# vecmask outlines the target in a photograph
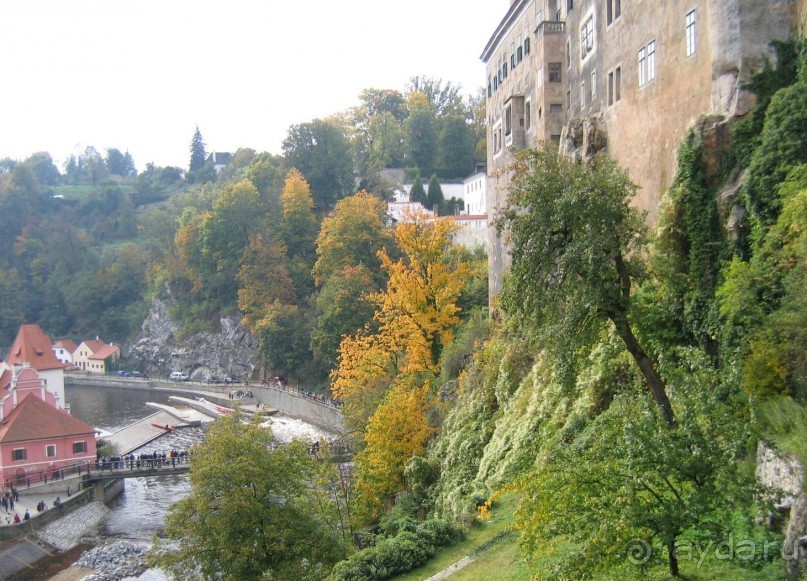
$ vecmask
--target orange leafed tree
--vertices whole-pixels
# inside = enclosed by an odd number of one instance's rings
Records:
[[[346,418],[352,429],[365,429],[365,447],[357,458],[360,485],[359,492],[367,507],[368,516],[374,516],[383,501],[403,489],[404,465],[414,455],[422,453],[431,431],[426,416],[429,400],[430,380],[438,374],[440,351],[453,340],[454,327],[460,323],[458,301],[469,274],[468,263],[449,261],[447,253],[455,227],[453,221],[416,215],[396,226],[395,238],[402,257],[394,261],[385,249],[377,253],[389,277],[386,289],[371,296],[377,307],[374,318],[379,327],[375,333],[368,326],[363,332],[345,337],[341,343],[339,365],[332,375],[332,388],[334,395],[344,401]]]
[[[366,448],[357,455],[356,460],[359,472],[358,491],[367,511],[371,517],[377,516],[384,500],[404,489],[404,468],[409,459],[425,452],[426,443],[433,430],[428,424],[426,414],[428,406],[430,386],[428,382],[420,386],[399,383],[389,391],[371,418],[365,434]]]

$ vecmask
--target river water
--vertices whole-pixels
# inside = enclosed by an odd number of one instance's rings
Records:
[[[114,540],[126,540],[138,543],[150,543],[153,536],[162,534],[169,505],[189,494],[190,486],[187,474],[144,478],[130,478],[125,481],[125,492],[109,504],[110,511],[88,541],[94,544],[100,544]],[[171,394],[189,397],[187,393],[161,391],[100,387],[66,387],[66,398],[71,407],[71,414],[91,426],[113,432],[156,412],[145,403],[152,402],[173,405],[168,399]],[[156,452],[187,449],[204,438],[204,427],[179,429],[161,437],[140,449],[136,453]],[[314,440],[328,435],[302,421],[275,415],[272,419],[272,429],[277,440],[286,442],[294,438]],[[137,579],[144,581],[160,581],[168,579],[160,570],[149,570]]]

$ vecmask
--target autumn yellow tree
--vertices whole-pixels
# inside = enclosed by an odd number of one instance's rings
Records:
[[[469,273],[468,262],[451,263],[446,257],[456,225],[449,219],[429,219],[423,215],[415,215],[395,227],[395,238],[402,257],[395,262],[385,248],[378,252],[381,262],[389,277],[386,289],[372,295],[371,299],[377,306],[374,318],[378,324],[378,332],[365,331],[345,338],[341,344],[339,365],[332,375],[332,390],[335,396],[346,401],[349,411],[351,398],[358,395],[379,376],[395,377],[398,373],[415,374],[422,372],[436,373],[441,349],[453,340],[454,327],[460,323],[458,301]]]
[[[317,237],[318,225],[317,219],[313,212],[314,204],[309,185],[302,174],[297,170],[292,168],[287,175],[283,192],[280,199],[281,211],[280,231],[287,248],[290,272],[298,293],[298,299],[304,299],[313,289],[313,281],[311,275],[311,270],[316,259],[315,242]]]
[[[364,431],[364,448],[356,459],[359,470],[359,492],[371,518],[383,501],[403,489],[403,468],[409,458],[422,452],[430,432],[426,415],[431,381],[437,376],[440,351],[453,340],[454,328],[460,323],[458,302],[469,273],[468,263],[448,260],[448,251],[456,225],[450,220],[414,215],[395,228],[395,238],[402,257],[394,261],[385,249],[378,252],[382,265],[389,277],[386,289],[371,295],[376,307],[375,320],[379,328],[374,332],[369,326],[359,333],[346,337],[340,347],[339,365],[332,375],[332,392],[345,403],[345,416],[351,428]]]
[[[418,385],[410,377],[410,381],[399,383],[390,390],[371,418],[366,430],[365,438],[366,446],[356,457],[359,476],[357,488],[365,511],[370,518],[376,517],[385,499],[390,498],[405,488],[404,469],[409,459],[425,452],[426,442],[434,430],[427,422],[426,414],[429,403],[430,382]]]
[[[252,238],[244,254],[241,268],[237,277],[242,286],[238,291],[238,306],[244,314],[244,323],[255,332],[268,307],[276,302],[283,304],[295,304],[295,290],[288,269],[286,247],[282,241],[270,235],[259,235]]]

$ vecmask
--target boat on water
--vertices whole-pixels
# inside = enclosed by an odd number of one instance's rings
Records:
[[[172,432],[176,431],[176,427],[168,425],[169,424],[163,425],[156,423],[152,423],[150,424],[154,427],[163,429],[168,432]]]
[[[192,399],[179,396],[169,396],[169,401],[182,405],[205,414],[211,418],[218,418],[236,412],[236,409],[216,404],[203,398]],[[261,410],[254,409],[255,406],[239,406],[238,411],[250,416],[254,414],[265,415],[273,415],[278,413],[278,409],[264,408]]]

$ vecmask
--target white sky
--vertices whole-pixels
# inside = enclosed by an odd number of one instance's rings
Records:
[[[187,167],[190,141],[197,123],[209,151],[234,151],[241,146],[279,154],[289,126],[334,114],[357,104],[360,91],[366,88],[403,90],[411,76],[426,75],[461,85],[464,93],[471,94],[484,84],[485,74],[479,55],[509,6],[509,0],[291,0],[94,0],[13,0],[4,2],[0,22],[0,52],[3,56],[0,89],[0,156],[22,160],[37,151],[49,151],[60,168],[64,158],[92,144],[103,156],[109,147],[131,152],[139,172],[149,163]]]

